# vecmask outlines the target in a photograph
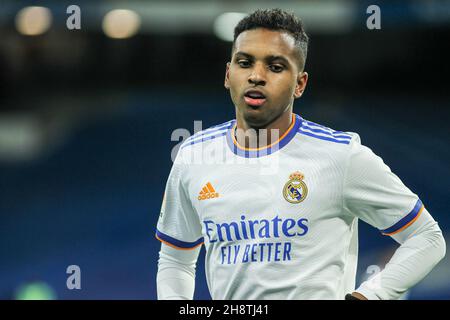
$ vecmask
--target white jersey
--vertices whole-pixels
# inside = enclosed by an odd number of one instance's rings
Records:
[[[235,120],[197,133],[184,142],[179,151],[168,180],[156,234],[157,238],[170,246],[181,249],[192,249],[204,243],[206,250],[206,273],[208,286],[213,299],[343,299],[346,293],[354,291],[358,250],[358,219],[363,220],[388,235],[401,231],[417,219],[423,208],[421,201],[401,181],[370,149],[362,145],[357,133],[339,132],[306,120],[295,114],[293,119],[287,132],[276,142],[264,148],[246,149],[238,145],[234,137]]]

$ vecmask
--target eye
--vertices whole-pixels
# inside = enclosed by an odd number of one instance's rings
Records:
[[[273,65],[269,65],[269,69],[273,72],[274,72],[278,73],[283,71],[284,69],[285,68],[281,65],[277,65],[271,64]]]
[[[246,60],[238,60],[237,63],[240,67],[245,68],[251,67],[249,66],[251,65],[250,61]]]

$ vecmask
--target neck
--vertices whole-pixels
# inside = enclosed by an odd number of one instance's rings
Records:
[[[234,133],[237,143],[244,148],[262,148],[277,142],[288,130],[293,121],[293,114],[291,109],[284,112],[279,116],[266,125],[259,127],[253,126],[248,123],[241,117],[237,117],[236,128]]]

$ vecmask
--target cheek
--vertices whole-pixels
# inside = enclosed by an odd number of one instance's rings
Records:
[[[235,68],[231,68],[229,72],[229,81],[232,86],[237,87],[238,87],[244,83],[242,82],[247,80],[247,76],[246,72],[243,71]]]
[[[239,90],[238,87],[239,85],[236,80],[235,77],[230,76],[228,80],[230,97],[235,105],[238,101]]]
[[[241,92],[247,83],[247,75],[243,72],[237,72],[233,70],[230,70],[228,79],[229,89],[230,87],[230,92],[232,96],[238,96]]]
[[[294,80],[290,78],[286,79],[284,78],[282,79],[277,79],[279,80],[274,83],[274,88],[276,88],[278,94],[277,95],[278,99],[283,100],[289,100],[294,97],[293,96],[295,91],[296,84],[292,81]]]

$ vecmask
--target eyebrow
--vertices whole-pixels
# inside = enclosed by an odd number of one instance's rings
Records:
[[[288,65],[290,65],[290,63],[288,59],[283,56],[277,55],[271,55],[267,56],[263,59],[267,62],[271,62],[277,60],[279,60],[283,62]],[[254,56],[250,54],[240,51],[235,53],[235,56],[243,56],[251,60],[254,60]]]
[[[272,62],[272,61],[279,60],[289,65],[290,63],[288,59],[283,56],[269,55],[271,56],[266,57],[266,60]]]

